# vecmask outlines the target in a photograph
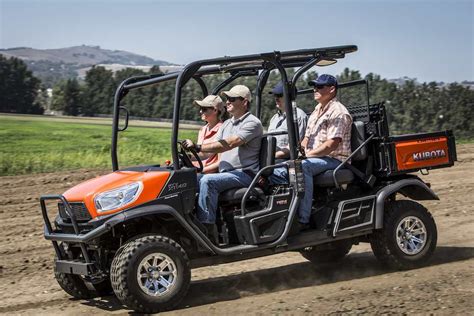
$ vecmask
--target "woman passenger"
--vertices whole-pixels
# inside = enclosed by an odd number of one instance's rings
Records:
[[[199,107],[202,120],[208,123],[200,129],[198,136],[197,144],[203,145],[202,144],[214,142],[218,131],[222,124],[221,117],[224,115],[225,111],[224,103],[220,97],[215,95],[210,95],[202,100],[196,100],[192,103]],[[204,168],[202,173],[214,173],[218,172],[219,161],[219,157],[217,153],[199,153],[203,163]],[[193,163],[198,166],[197,162]]]

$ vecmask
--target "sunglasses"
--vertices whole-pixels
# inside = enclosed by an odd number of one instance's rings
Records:
[[[200,111],[203,112],[205,112],[212,109],[211,107],[200,107]]]
[[[274,94],[274,98],[277,99],[284,97],[283,96],[283,94]]]
[[[241,100],[244,100],[244,98],[240,97],[227,97],[227,100],[232,103],[233,101],[234,103],[237,99]]]
[[[328,86],[326,85],[314,85],[313,88],[315,90],[320,90]]]

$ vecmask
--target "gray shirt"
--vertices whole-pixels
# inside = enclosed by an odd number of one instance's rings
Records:
[[[271,118],[268,129],[268,132],[283,131],[287,132],[288,130],[286,118],[286,113],[279,111]],[[297,113],[297,117],[299,137],[300,141],[304,138],[307,122],[307,116],[305,112],[297,107],[296,109]],[[286,135],[281,135],[275,136],[277,141],[277,151],[283,148],[288,148],[288,144],[289,142],[287,133]]]
[[[237,136],[243,140],[244,144],[225,152],[221,153],[219,165],[219,172],[224,172],[234,170],[249,170],[257,174],[259,167],[259,155],[261,143],[261,137],[263,133],[263,128],[260,120],[249,112],[238,119],[231,118],[225,121],[217,133],[216,140],[219,141],[231,136]]]

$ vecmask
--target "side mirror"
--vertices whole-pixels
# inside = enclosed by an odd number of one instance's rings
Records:
[[[123,106],[120,106],[119,109],[120,109],[119,116],[119,124],[118,130],[119,132],[124,131],[128,128],[129,114],[129,112],[127,108]],[[125,113],[125,118],[124,116],[123,121],[121,121],[120,116],[122,109]]]

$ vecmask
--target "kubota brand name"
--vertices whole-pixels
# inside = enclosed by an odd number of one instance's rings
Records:
[[[445,150],[441,149],[436,149],[438,150],[427,151],[423,152],[413,153],[413,157],[414,161],[419,161],[433,159],[444,157],[446,156],[446,154]]]

